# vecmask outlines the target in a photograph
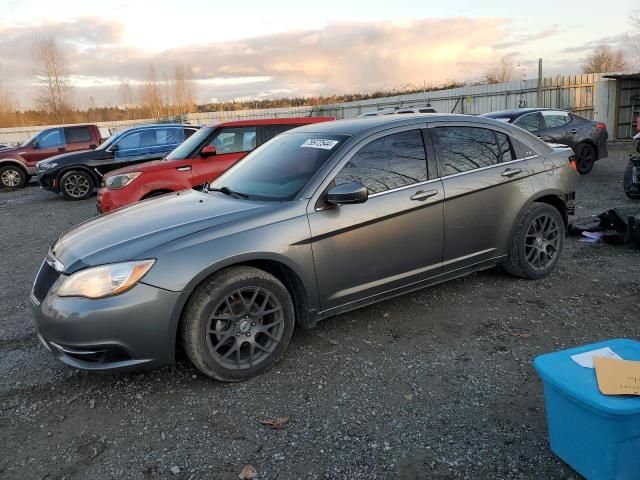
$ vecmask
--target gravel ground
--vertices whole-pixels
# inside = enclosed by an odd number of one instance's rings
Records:
[[[21,191],[0,193],[1,250],[0,321],[0,477],[10,479],[151,479],[156,478],[235,479],[246,464],[254,465],[261,479],[488,478],[561,479],[579,476],[549,452],[541,385],[530,363],[540,353],[614,337],[640,337],[640,251],[625,246],[587,245],[568,238],[559,270],[546,279],[536,282],[514,279],[495,269],[323,321],[315,330],[297,332],[284,359],[268,373],[241,384],[226,385],[206,379],[183,359],[175,367],[124,375],[101,375],[76,371],[54,360],[37,342],[28,305],[29,286],[49,245],[67,228],[95,214],[94,199],[73,204],[32,185]],[[615,206],[630,205],[620,185],[628,154],[612,146],[610,158],[599,162],[592,173],[580,180],[577,216],[587,216]],[[275,431],[261,424],[260,420],[287,416],[286,427]]]

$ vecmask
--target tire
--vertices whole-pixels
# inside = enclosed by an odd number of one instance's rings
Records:
[[[584,142],[580,142],[576,147],[575,152],[577,162],[576,163],[576,167],[579,174],[583,175],[588,174],[593,168],[595,164],[596,158],[596,152],[595,148],[591,145]]]
[[[75,201],[83,200],[91,196],[95,187],[92,175],[85,171],[81,170],[73,170],[65,173],[61,178],[59,184],[60,191],[67,199]]]
[[[291,339],[295,323],[294,306],[289,292],[279,280],[265,271],[251,267],[232,267],[214,275],[197,288],[185,308],[181,325],[181,332],[184,349],[187,356],[197,369],[213,379],[229,382],[242,381],[263,373],[275,364],[284,353]]]
[[[630,161],[625,171],[623,182],[625,194],[632,199],[640,199],[640,185],[635,187],[632,181],[632,170],[633,166]]]
[[[0,167],[0,188],[10,190],[23,188],[27,182],[28,176],[24,169],[18,166],[11,164]]]
[[[525,210],[518,218],[511,240],[507,258],[503,264],[506,271],[515,276],[528,279],[540,279],[550,274],[556,267],[563,247],[565,235],[565,224],[559,211],[551,205],[540,203],[534,203]]]

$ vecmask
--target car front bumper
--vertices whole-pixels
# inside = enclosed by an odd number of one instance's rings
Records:
[[[48,174],[48,172],[37,172],[37,178],[40,188],[54,192],[59,194],[59,191],[55,175]]]
[[[99,299],[90,299],[79,297],[60,297],[56,295],[57,280],[42,301],[38,301],[35,294],[31,294],[31,304],[39,339],[56,358],[69,365],[83,370],[106,371],[128,370],[146,366],[160,366],[173,363],[175,356],[176,332],[184,295],[141,283],[124,293],[116,296]]]

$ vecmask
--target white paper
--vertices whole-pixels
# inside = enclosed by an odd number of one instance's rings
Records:
[[[337,140],[324,139],[318,138],[314,138],[308,139],[301,145],[301,148],[315,148],[320,149],[331,150],[335,145],[339,143]]]
[[[617,359],[622,359],[619,355],[612,351],[610,347],[606,347],[598,349],[571,356],[574,361],[583,367],[590,368],[594,368],[593,357],[601,357]]]

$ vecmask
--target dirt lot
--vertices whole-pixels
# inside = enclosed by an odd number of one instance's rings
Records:
[[[226,385],[205,379],[184,361],[171,368],[126,375],[100,375],[75,371],[54,360],[36,341],[28,303],[30,285],[49,245],[67,228],[95,214],[94,199],[72,204],[33,185],[21,191],[0,193],[1,264],[0,300],[0,477],[10,479],[63,479],[152,478],[235,479],[245,463],[255,465],[261,479],[354,478],[511,478],[542,479],[577,478],[576,474],[553,455],[548,447],[541,385],[532,368],[532,359],[540,353],[613,337],[640,337],[640,251],[627,247],[584,244],[568,239],[560,267],[550,278],[535,282],[514,279],[496,270],[478,274],[324,321],[313,331],[298,331],[283,361],[267,374],[242,384]],[[630,205],[620,186],[627,153],[613,148],[609,159],[599,162],[592,173],[580,180],[578,217],[594,214],[614,206]],[[274,431],[260,424],[261,419],[288,416],[286,428]]]

